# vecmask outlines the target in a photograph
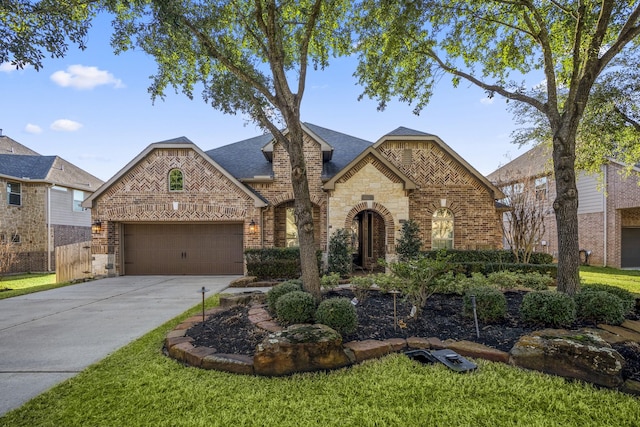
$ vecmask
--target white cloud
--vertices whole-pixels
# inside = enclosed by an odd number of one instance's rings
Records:
[[[491,105],[494,103],[495,99],[495,97],[490,97],[492,98],[486,97],[480,99],[480,103],[484,105]]]
[[[10,73],[16,71],[16,66],[13,65],[9,62],[5,62],[0,64],[0,72]]]
[[[70,65],[66,71],[57,71],[51,75],[50,79],[60,86],[65,87],[71,87],[76,89],[85,90],[92,89],[97,86],[104,85],[111,85],[115,88],[123,88],[124,85],[120,79],[116,79],[110,72],[104,70],[100,70],[96,67],[79,65]]]
[[[51,130],[58,131],[71,132],[79,130],[82,126],[81,123],[66,119],[60,119],[53,122],[50,126]]]
[[[25,130],[27,133],[34,134],[38,134],[42,133],[42,129],[40,126],[33,124],[29,123],[25,126]]]

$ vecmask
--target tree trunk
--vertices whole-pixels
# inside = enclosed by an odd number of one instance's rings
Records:
[[[576,183],[575,164],[575,133],[565,129],[561,128],[559,132],[554,133],[553,148],[553,160],[557,195],[553,205],[556,217],[558,244],[558,256],[557,289],[570,295],[576,294],[580,290],[579,275],[579,252],[578,229],[578,195]]]
[[[316,251],[316,244],[314,236],[314,227],[310,194],[303,148],[303,132],[299,121],[288,123],[289,139],[288,153],[290,158],[291,170],[291,179],[295,198],[294,205],[295,217],[298,233],[303,286],[306,291],[312,294],[317,301],[321,299],[320,284],[320,279]]]

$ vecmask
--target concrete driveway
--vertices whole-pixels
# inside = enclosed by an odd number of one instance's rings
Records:
[[[38,293],[0,300],[0,415],[19,406],[55,385],[75,375],[85,368],[201,302],[203,297],[199,291],[204,285],[209,291],[207,297],[224,290],[237,276],[125,276],[98,280]]]

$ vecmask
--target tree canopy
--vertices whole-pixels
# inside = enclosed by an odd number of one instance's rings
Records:
[[[46,54],[58,58],[64,56],[68,50],[70,43],[75,44],[81,49],[86,49],[85,39],[93,18],[99,7],[97,1],[85,0],[41,0],[37,1],[23,0],[1,0],[0,5],[0,63],[10,62],[18,68],[30,65],[37,70],[42,68]]]
[[[442,76],[449,76],[454,86],[465,80],[485,90],[489,96],[499,95],[539,113],[551,136],[557,195],[553,205],[556,215],[559,248],[558,289],[574,294],[579,289],[579,262],[577,229],[576,144],[579,125],[586,113],[596,80],[616,70],[638,83],[637,74],[628,74],[628,69],[615,59],[625,56],[633,63],[637,63],[638,53],[640,2],[608,0],[595,1],[581,0],[424,0],[420,1],[362,0],[355,25],[358,36],[359,64],[356,74],[365,88],[363,95],[379,99],[380,109],[394,97],[413,104],[417,114],[428,102]],[[526,75],[538,75],[544,80],[541,86],[526,84]]]
[[[158,68],[149,91],[154,98],[163,96],[169,87],[193,99],[194,91],[201,89],[203,100],[216,109],[229,114],[243,113],[273,135],[274,139],[286,149],[290,157],[293,192],[295,197],[295,216],[298,229],[304,288],[320,298],[320,285],[314,241],[312,212],[303,147],[303,135],[300,114],[308,67],[321,68],[328,66],[330,57],[347,52],[350,38],[343,24],[351,2],[343,0],[285,0],[213,1],[133,0],[113,3],[112,10],[117,14],[116,29],[113,41],[117,52],[138,46],[155,58]]]

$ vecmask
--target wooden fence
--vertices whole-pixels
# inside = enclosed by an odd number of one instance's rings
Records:
[[[91,242],[82,242],[80,243],[60,246],[55,249],[56,269],[56,283],[62,283],[91,277],[91,267],[92,261],[91,246]]]

